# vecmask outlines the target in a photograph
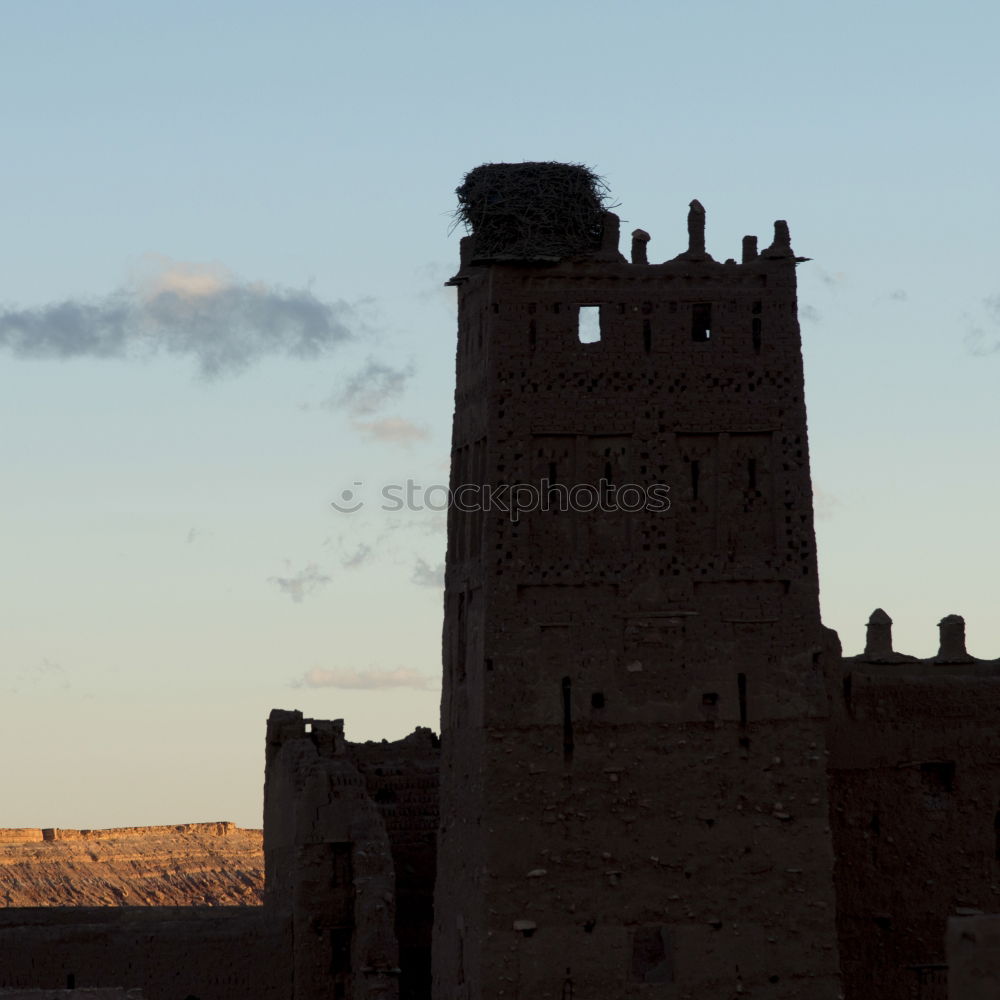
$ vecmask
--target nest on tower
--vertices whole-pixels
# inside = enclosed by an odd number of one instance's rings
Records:
[[[607,209],[608,189],[603,180],[586,166],[553,162],[524,162],[520,163],[484,164],[470,171],[456,191],[459,203],[456,216],[474,237],[473,259],[477,261],[506,260],[557,260],[591,254],[600,248],[604,214]]]

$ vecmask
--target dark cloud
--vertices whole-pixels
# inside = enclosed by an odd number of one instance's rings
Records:
[[[274,584],[283,593],[288,594],[295,603],[301,603],[305,597],[331,582],[331,578],[327,575],[321,573],[316,563],[310,563],[296,574],[284,577],[275,576],[269,578],[268,582]]]
[[[802,304],[799,309],[799,314],[802,319],[811,322],[820,322],[820,313],[816,308],[808,304]]]
[[[323,405],[332,409],[344,409],[356,416],[365,416],[375,413],[389,401],[399,396],[414,373],[414,368],[412,364],[402,368],[396,368],[369,358],[364,368],[347,379],[343,387],[328,398]]]
[[[0,308],[0,345],[19,358],[146,358],[160,353],[194,358],[204,377],[237,373],[264,356],[281,356],[308,359],[319,357],[352,335],[347,325],[353,310],[346,302],[323,302],[306,289],[292,289],[243,282],[221,269],[157,259],[156,267],[144,280],[94,301],[68,300],[28,309]]]

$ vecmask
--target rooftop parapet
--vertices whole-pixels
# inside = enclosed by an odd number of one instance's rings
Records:
[[[894,655],[892,644],[892,620],[886,612],[879,608],[872,612],[867,625],[867,635],[864,655],[865,659],[874,659],[890,657]]]
[[[940,637],[938,654],[935,658],[935,662],[942,663],[953,663],[972,662],[973,658],[968,653],[966,648],[965,621],[962,616],[952,614],[944,617],[938,624]]]
[[[939,649],[934,657],[923,659],[897,652],[893,649],[892,630],[892,619],[882,608],[876,608],[870,616],[867,625],[866,645],[862,653],[848,659],[865,662],[887,664],[920,662],[933,665],[987,664],[991,661],[979,660],[968,653],[966,646],[965,621],[962,616],[953,614],[945,616],[938,622],[939,634]]]
[[[603,180],[586,166],[554,162],[486,163],[470,171],[456,190],[459,204],[454,217],[465,224],[469,234],[461,240],[461,271],[446,284],[462,284],[466,268],[500,263],[519,264],[550,264],[582,258],[603,262],[628,263],[619,250],[619,219],[608,207],[608,190]],[[696,198],[690,202],[687,219],[687,249],[663,263],[703,264],[722,267],[706,250],[706,209]],[[811,259],[793,254],[787,221],[776,220],[771,245],[758,253],[756,236],[743,237],[741,263],[802,262]],[[648,267],[649,233],[638,228],[632,232],[630,263]],[[736,264],[731,257],[724,266]]]

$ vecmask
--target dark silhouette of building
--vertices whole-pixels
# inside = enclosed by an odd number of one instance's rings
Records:
[[[945,1000],[951,959],[952,1000],[998,996],[1000,919],[979,915],[1000,909],[1000,663],[969,656],[961,617],[942,618],[939,655],[923,661],[894,651],[888,614],[872,614],[864,653],[847,658],[820,618],[795,271],[788,226],[780,220],[766,249],[745,236],[739,260],[716,261],[706,253],[704,208],[691,202],[686,249],[663,263],[649,263],[647,232],[632,233],[630,261],[619,252],[619,220],[605,208],[598,179],[582,167],[527,163],[477,167],[458,191],[470,234],[462,240],[456,389],[445,606],[441,741],[424,729],[397,743],[348,743],[342,725],[275,710],[268,721],[265,799],[266,899],[262,913],[179,912],[139,918],[9,911],[0,917],[0,986],[64,986],[68,970],[87,969],[80,986],[141,986],[149,1000],[257,995],[283,1000],[609,1000],[704,1000],[745,996],[763,1000]]]
[[[795,995],[834,999],[841,993],[825,759],[828,709],[824,674],[836,666],[837,643],[820,621],[793,250],[783,221],[762,253],[748,236],[739,261],[716,262],[705,250],[705,210],[691,202],[687,249],[664,263],[648,263],[646,233],[634,233],[631,262],[618,252],[618,218],[603,212],[578,252],[555,262],[532,252],[532,236],[509,224],[534,176],[581,168],[523,163],[482,168],[469,178],[473,233],[463,241],[459,286],[459,332],[452,493],[469,484],[510,500],[511,511],[451,512],[446,584],[441,802],[434,983],[439,998],[664,996]],[[553,232],[569,231],[580,207],[552,201]],[[507,244],[479,237],[501,213]]]

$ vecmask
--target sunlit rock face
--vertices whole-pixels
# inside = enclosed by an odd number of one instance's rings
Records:
[[[214,906],[257,905],[262,902],[264,875],[262,831],[242,829],[229,822],[96,830],[34,829],[0,830],[0,905],[11,907],[122,906]]]

